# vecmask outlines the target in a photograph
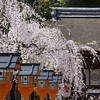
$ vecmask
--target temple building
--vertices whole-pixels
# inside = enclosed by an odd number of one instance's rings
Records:
[[[99,52],[100,46],[100,8],[71,8],[65,7],[67,8],[59,7],[51,7],[52,12],[51,13],[53,21],[53,25],[50,26],[61,28],[60,29],[64,36],[67,40],[71,40],[75,41],[75,42],[83,45],[87,45],[94,49],[97,53],[97,56],[94,62],[93,61],[93,56],[90,52],[86,50],[81,52],[85,60],[86,67],[85,65],[84,70],[84,81],[86,85],[86,90],[85,88],[86,95],[84,96],[91,96],[91,95],[95,96],[99,96],[100,94],[100,59],[99,61],[100,54],[100,50]]]

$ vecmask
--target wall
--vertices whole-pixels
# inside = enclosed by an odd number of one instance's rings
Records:
[[[100,47],[100,18],[63,18],[59,19],[57,22],[53,22],[50,24],[52,24],[51,26],[55,27],[55,26],[60,28],[62,32],[68,41],[69,40],[73,40],[81,44],[85,44],[95,41],[99,44],[97,45],[89,45],[92,47],[96,49],[99,49]]]

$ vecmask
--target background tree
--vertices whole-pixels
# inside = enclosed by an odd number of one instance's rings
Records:
[[[50,7],[100,7],[100,0],[17,0],[19,1],[30,4],[35,10],[38,14],[47,19],[50,19],[51,17],[51,12]]]
[[[40,3],[39,1],[38,5],[35,10],[37,13],[43,17],[47,18],[45,19],[50,19],[51,17],[51,12],[50,7],[58,7],[62,6],[60,2],[61,1],[53,0],[40,0]]]
[[[61,2],[63,5],[63,7],[100,7],[100,0],[61,0]]]

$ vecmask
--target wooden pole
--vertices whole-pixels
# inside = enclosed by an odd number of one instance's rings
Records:
[[[5,97],[0,97],[0,100],[5,100]]]
[[[23,100],[29,100],[29,96],[27,95],[23,95]]]

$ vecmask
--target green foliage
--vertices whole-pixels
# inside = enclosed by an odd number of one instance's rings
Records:
[[[100,0],[61,0],[61,1],[63,5],[63,7],[100,7]]]
[[[100,7],[100,0],[84,0],[84,2],[83,2],[85,7]]]
[[[65,7],[81,7],[83,5],[82,2],[84,0],[61,0],[62,6]]]
[[[39,96],[36,91],[36,88],[34,88],[34,96],[35,100],[39,100]]]
[[[47,18],[45,19],[50,19],[51,17],[51,12],[50,7],[61,7],[61,3],[59,1],[55,0],[42,0],[38,3],[38,7],[36,8],[36,12],[43,17]]]
[[[51,17],[51,12],[50,7],[100,7],[100,0],[59,0],[61,1],[55,0],[24,0],[24,2],[30,4],[35,10],[38,14],[47,19],[50,19]],[[24,8],[20,8],[20,13],[23,9]]]
[[[38,9],[35,10],[41,15],[41,16],[47,18],[45,19],[50,19],[51,18],[51,14],[50,7],[100,7],[100,0],[59,0],[61,1],[53,0],[41,0],[38,5]]]
[[[25,21],[31,22],[29,21],[31,20],[36,20],[40,22],[41,24],[42,20],[41,19],[32,14],[32,16],[28,16],[28,14],[26,18],[25,17]]]
[[[20,4],[20,12],[24,11],[23,10],[23,8]]]

